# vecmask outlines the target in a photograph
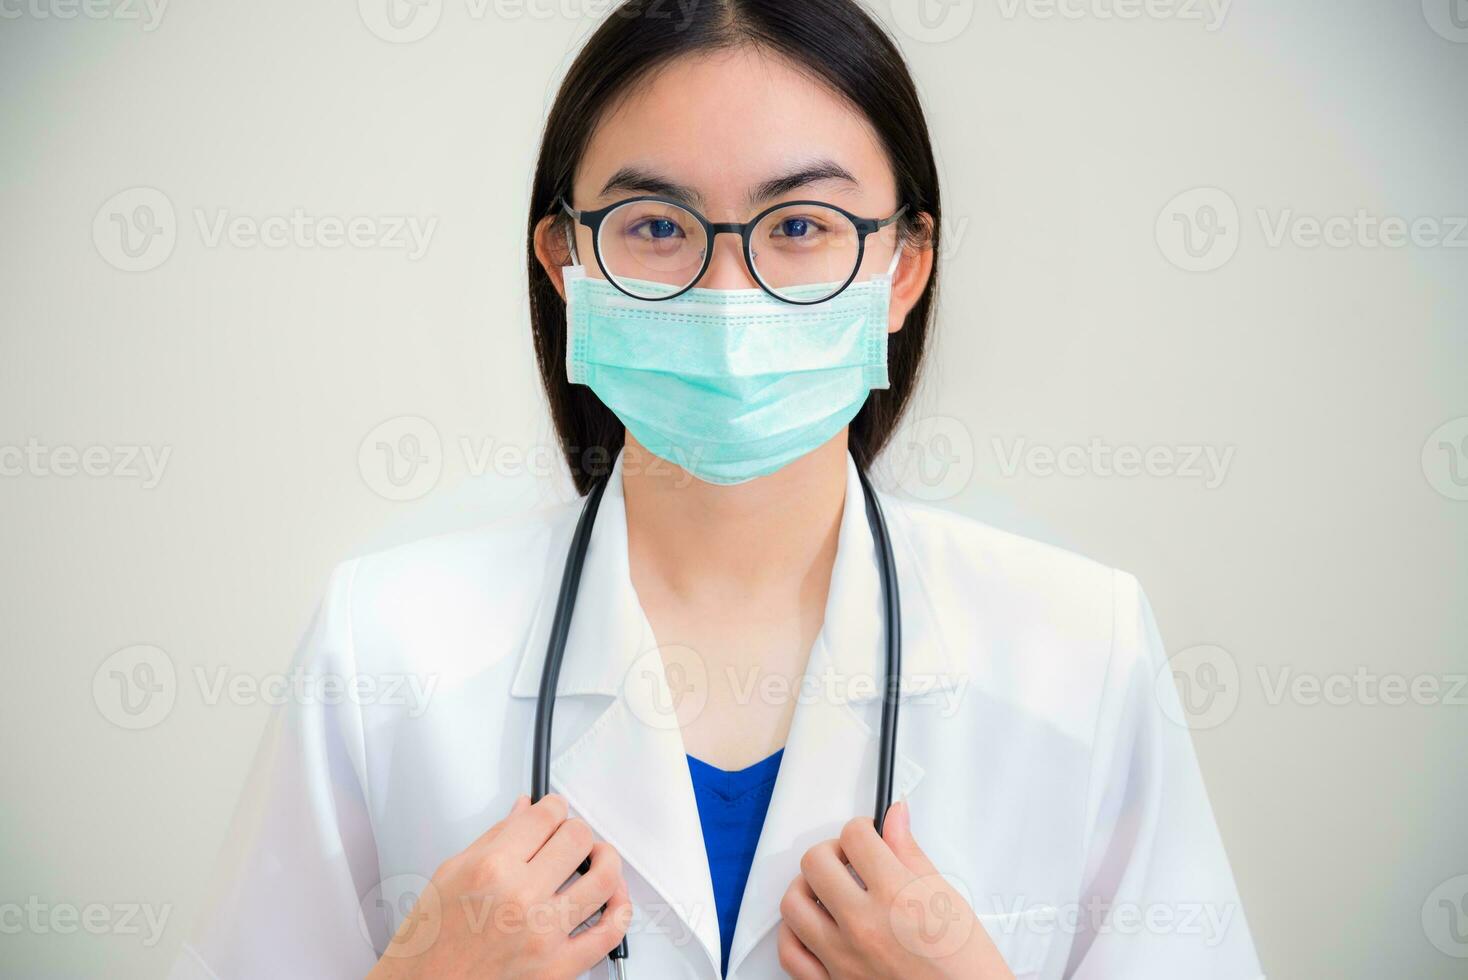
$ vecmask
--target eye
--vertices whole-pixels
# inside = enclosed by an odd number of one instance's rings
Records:
[[[675,221],[666,217],[651,217],[630,225],[627,232],[634,237],[655,240],[666,240],[678,237],[683,237],[683,230]]]
[[[782,217],[771,229],[770,234],[771,238],[784,238],[794,240],[810,240],[818,236],[825,230],[819,221],[811,217],[801,216]]]

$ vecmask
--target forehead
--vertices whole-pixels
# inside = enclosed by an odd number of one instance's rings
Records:
[[[741,48],[679,58],[634,87],[599,124],[578,169],[574,191],[579,207],[591,207],[628,194],[620,192],[601,194],[606,181],[619,170],[630,167],[660,174],[697,192],[710,216],[743,210],[751,188],[815,160],[830,160],[849,172],[857,182],[826,181],[805,190],[844,205],[879,204],[894,197],[895,185],[886,155],[869,123],[859,111],[830,88],[799,71],[777,55],[751,48]]]

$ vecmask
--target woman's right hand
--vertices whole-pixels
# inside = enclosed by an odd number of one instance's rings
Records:
[[[439,867],[367,980],[424,980],[444,978],[571,978],[588,971],[618,945],[626,933],[632,909],[617,852],[608,844],[596,841],[586,822],[569,818],[565,800],[552,793],[533,805],[522,794],[508,815],[469,846]],[[562,888],[588,854],[592,865],[586,874]],[[599,921],[573,937],[570,933],[606,905]]]

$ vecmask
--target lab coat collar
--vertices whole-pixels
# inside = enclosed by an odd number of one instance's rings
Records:
[[[629,667],[653,640],[631,582],[627,546],[627,525],[622,479],[623,460],[619,454],[612,471],[591,533],[557,689],[558,696],[597,695],[616,697],[621,692]],[[585,499],[580,500],[552,540],[540,600],[511,690],[514,697],[536,698],[568,548]]]
[[[807,671],[807,681],[820,681],[836,700],[854,704],[880,701],[885,683],[885,628],[882,590],[875,542],[867,518],[864,496],[855,462],[848,455],[846,494],[821,635],[829,658],[824,666],[832,672],[829,681],[812,675],[816,657]],[[952,669],[950,659],[912,541],[907,532],[905,505],[879,490],[878,495],[886,521],[896,563],[901,613],[903,663],[901,693],[904,700],[946,690],[963,683]]]
[[[591,536],[558,687],[559,696],[588,695],[619,696],[632,664],[656,644],[630,581],[622,457],[618,455]],[[881,583],[856,464],[848,455],[846,493],[822,630],[826,657],[818,664],[814,649],[806,681],[840,702],[858,704],[880,700],[885,676]],[[879,491],[896,560],[902,615],[903,647],[903,699],[946,691],[966,682],[954,672],[924,576],[907,532],[902,503]],[[539,603],[512,687],[513,697],[536,698],[566,552],[575,521],[569,519],[552,545]]]

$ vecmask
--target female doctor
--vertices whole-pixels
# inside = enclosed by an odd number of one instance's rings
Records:
[[[296,704],[274,718],[241,808],[212,909],[180,956],[175,977],[398,978],[632,976],[643,978],[1256,978],[1261,972],[1186,730],[1148,604],[1133,577],[1052,548],[880,494],[868,508],[864,472],[890,437],[915,386],[933,311],[941,217],[934,157],[916,90],[896,47],[854,0],[700,0],[696,4],[632,3],[610,13],[569,71],[548,120],[529,210],[530,305],[542,383],[582,503],[344,563],[298,656],[297,670],[326,677],[415,678],[425,704]],[[547,794],[530,801],[543,670],[560,631],[562,664],[551,680]],[[561,596],[578,524],[584,526],[578,587]],[[900,629],[901,677],[888,687],[887,638]],[[892,703],[900,721],[885,759],[883,711]]]

